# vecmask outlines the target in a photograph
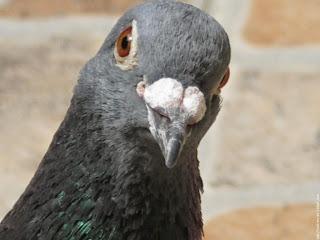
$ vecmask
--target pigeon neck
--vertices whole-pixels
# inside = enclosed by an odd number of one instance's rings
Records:
[[[200,202],[200,192],[203,188],[198,168],[198,162],[195,154],[185,154],[180,161],[186,164],[177,165],[174,169],[167,169],[164,165],[154,164],[164,160],[158,156],[160,151],[150,155],[143,145],[131,140],[125,141],[115,134],[107,135],[112,136],[114,145],[109,144],[103,129],[100,124],[90,124],[91,128],[86,124],[75,124],[79,116],[69,114],[56,134],[50,147],[31,182],[25,192],[16,204],[15,209],[4,220],[8,226],[19,226],[23,231],[24,239],[111,239],[115,240],[126,239],[139,239],[200,240],[202,235],[202,224]],[[21,239],[14,235],[17,231],[8,229],[6,234],[13,239]]]

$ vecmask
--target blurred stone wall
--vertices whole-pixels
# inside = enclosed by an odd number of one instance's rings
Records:
[[[70,14],[82,14],[90,15],[103,14],[107,14],[118,15],[124,11],[144,1],[141,0],[77,0],[56,0],[52,1],[44,0],[40,1],[30,0],[11,0],[5,2],[0,10],[0,14],[4,16],[19,17],[39,17],[58,16],[62,16]]]
[[[312,0],[269,1],[259,0],[227,0],[206,1],[208,11],[219,20],[229,33],[232,49],[231,78],[223,93],[224,98],[223,107],[217,121],[205,138],[200,149],[200,156],[202,167],[202,175],[206,181],[203,206],[205,216],[220,215],[207,223],[206,230],[206,239],[311,239],[316,238],[316,203],[317,195],[320,191],[320,143],[319,139],[320,121],[319,101],[320,75],[319,61],[320,57],[320,41],[318,37],[320,2]]]
[[[319,68],[320,50],[317,27],[320,20],[319,0],[213,0],[197,1],[188,1],[205,10],[222,23],[229,35],[232,48],[231,78],[223,93],[223,106],[217,121],[203,140],[199,152],[202,173],[205,183],[205,192],[203,196],[203,211],[205,219],[209,223],[206,228],[207,236],[216,239],[276,239],[305,239],[300,236],[309,236],[315,219],[311,213],[315,209],[316,193],[320,193],[320,115],[319,106],[320,72]],[[27,185],[66,112],[78,74],[83,64],[95,54],[120,13],[139,1],[95,1],[75,0],[71,1],[1,0],[0,8],[0,218],[8,211]],[[254,231],[263,227],[267,232]],[[232,227],[229,235],[224,232]],[[249,209],[238,211],[239,207]]]

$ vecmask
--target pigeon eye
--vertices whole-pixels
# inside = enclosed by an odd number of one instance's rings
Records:
[[[117,50],[119,57],[126,57],[130,54],[132,38],[132,26],[130,26],[121,33],[117,40],[116,45]]]
[[[130,70],[134,68],[134,67],[138,65],[138,34],[137,23],[134,19],[129,27],[128,27],[123,31],[120,34],[117,39],[115,43],[114,50],[114,55],[116,62],[116,66],[123,70]]]

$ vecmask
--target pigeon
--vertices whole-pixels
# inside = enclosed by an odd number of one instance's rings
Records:
[[[215,120],[221,105],[221,89],[227,83],[230,73],[229,67],[231,50],[227,33],[215,19],[194,6],[175,1],[160,0],[145,2],[129,10],[119,19],[97,53],[82,69],[68,110],[34,176],[24,192],[7,215],[3,219],[0,226],[0,240],[188,240],[200,240],[203,235],[203,226],[201,210],[201,196],[203,185],[199,170],[197,148],[201,140]]]

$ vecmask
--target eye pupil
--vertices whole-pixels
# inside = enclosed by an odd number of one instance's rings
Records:
[[[129,43],[128,36],[125,36],[122,41],[121,46],[123,49],[127,49],[129,45]]]

